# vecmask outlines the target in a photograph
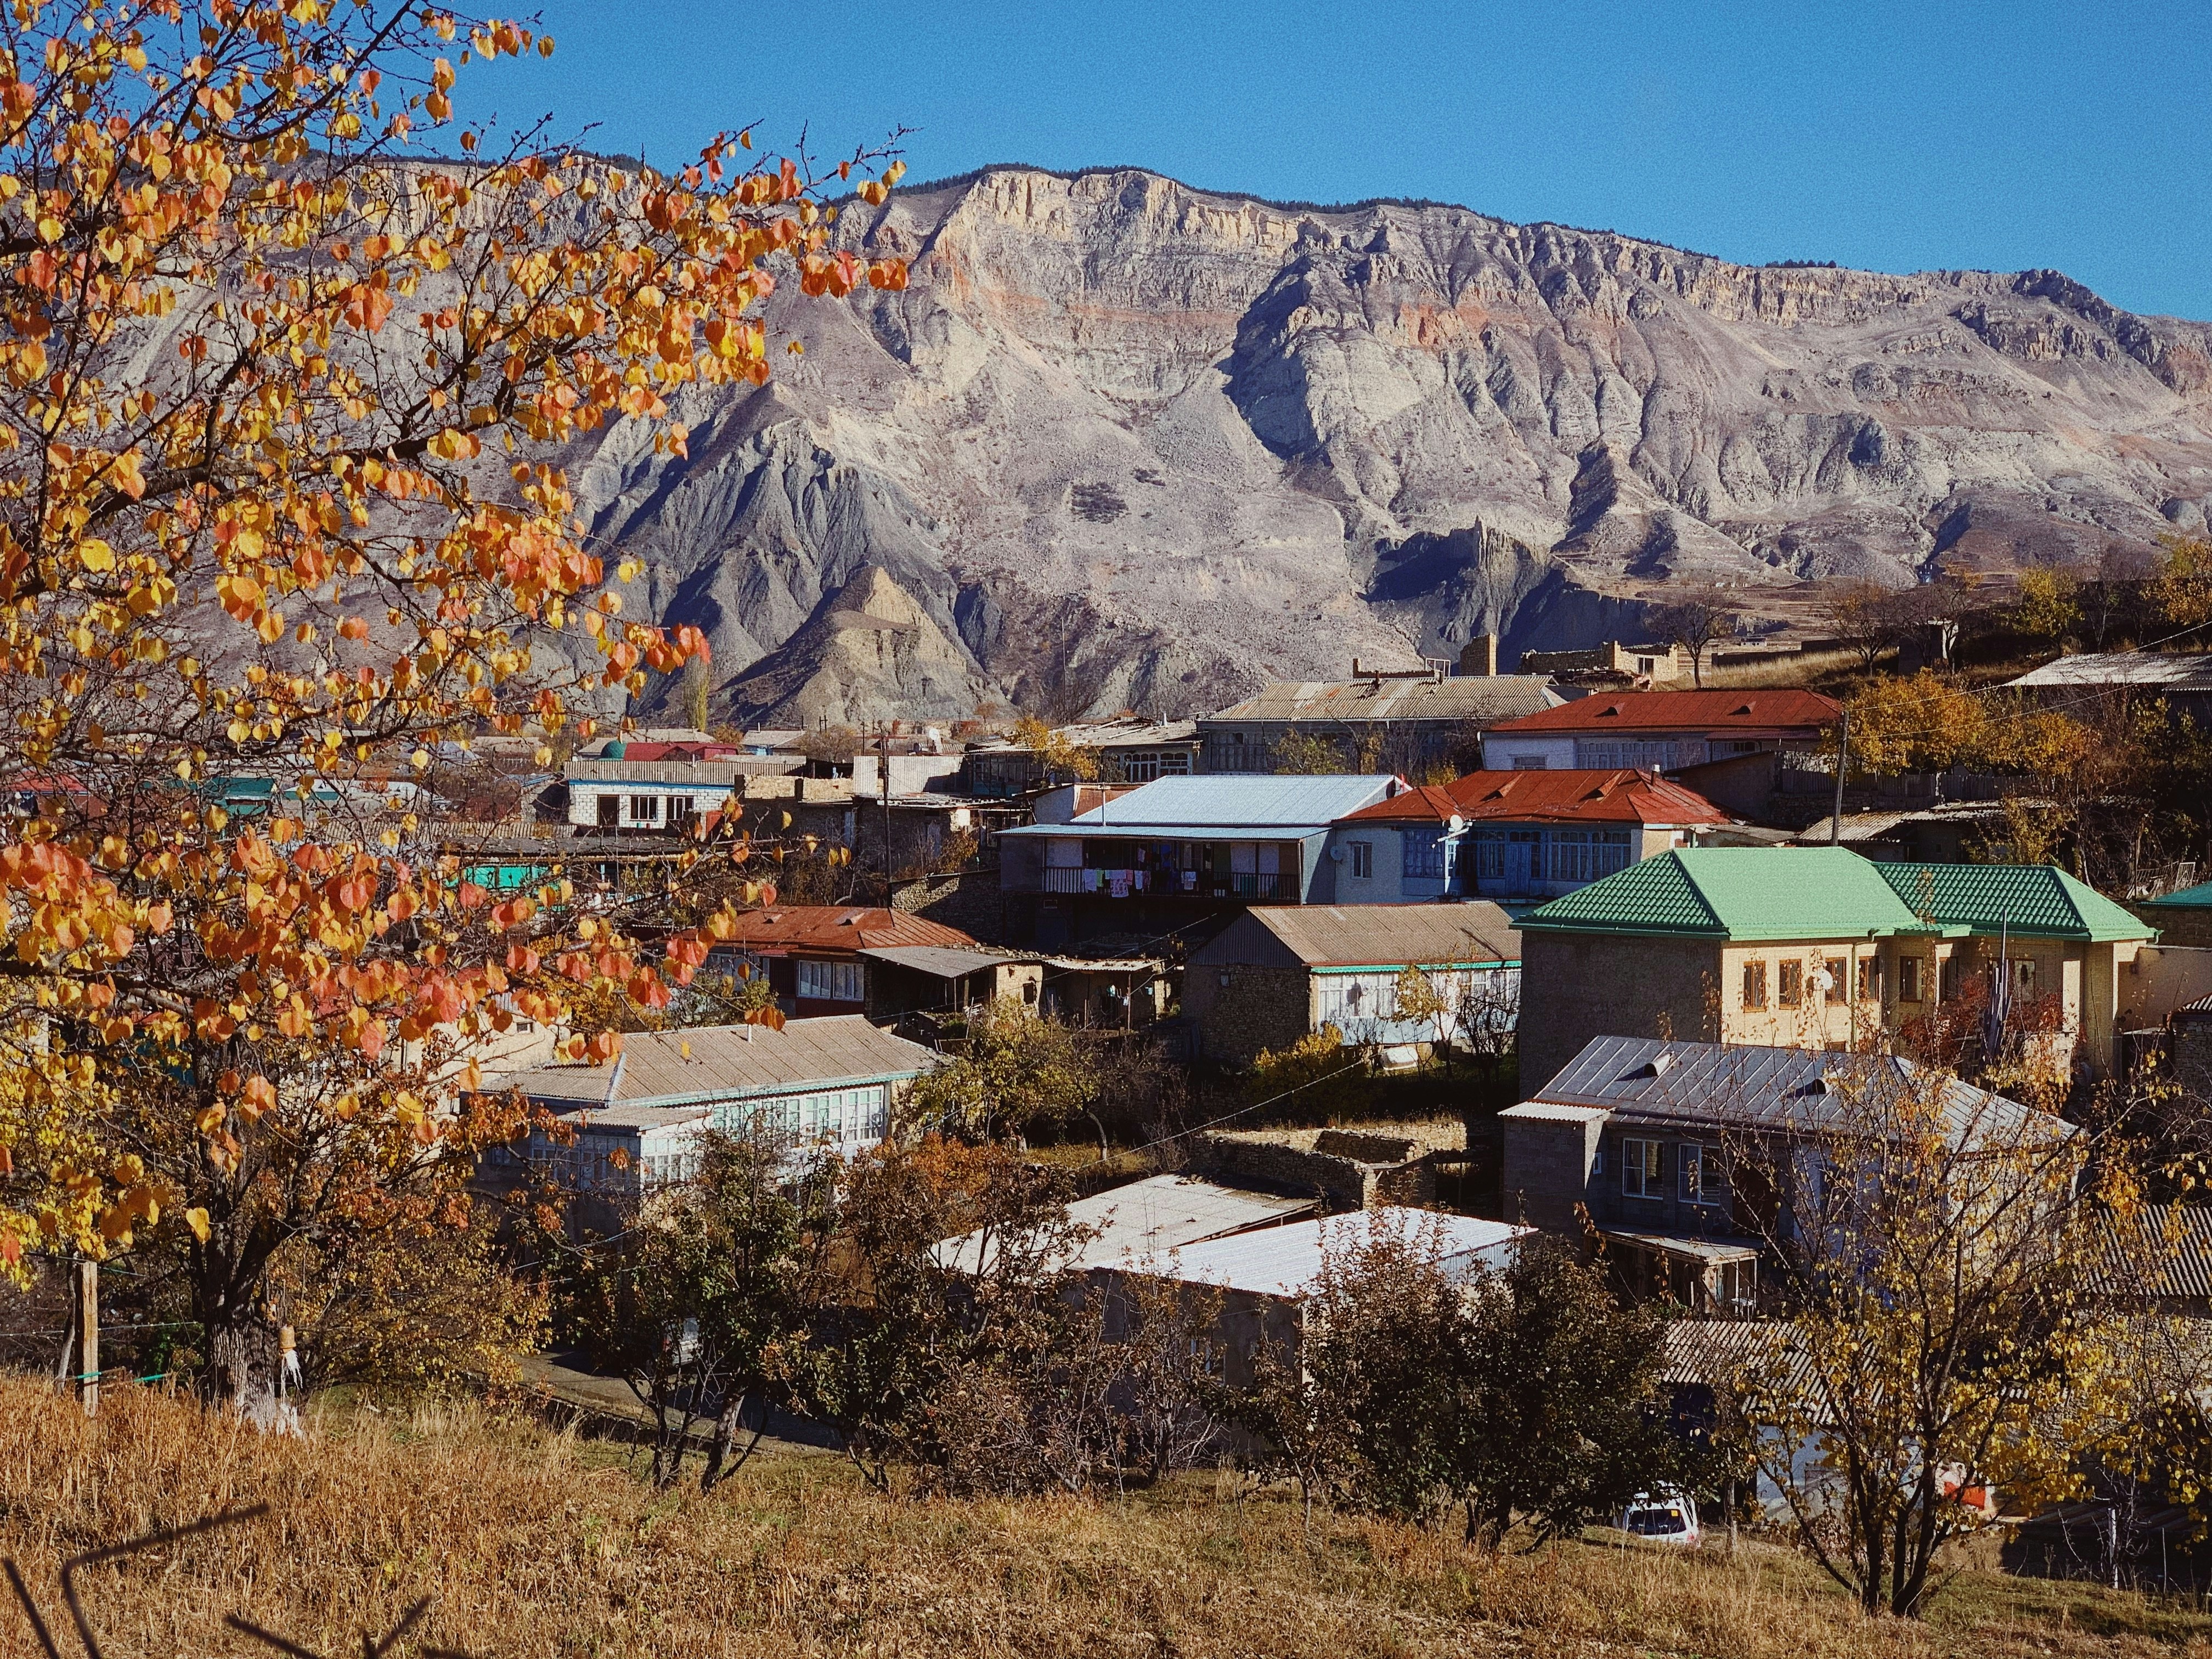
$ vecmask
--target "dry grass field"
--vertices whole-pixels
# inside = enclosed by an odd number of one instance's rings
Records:
[[[1467,1552],[1452,1537],[1327,1516],[1306,1530],[1296,1503],[1207,1480],[1129,1500],[906,1501],[870,1492],[836,1458],[790,1453],[759,1460],[713,1495],[651,1492],[624,1465],[623,1450],[454,1405],[397,1418],[332,1408],[297,1441],[261,1438],[157,1395],[112,1389],[96,1424],[32,1381],[0,1381],[0,1549],[17,1559],[52,1620],[63,1617],[55,1577],[61,1559],[142,1530],[266,1501],[269,1517],[88,1571],[81,1582],[108,1659],[276,1652],[222,1623],[234,1612],[319,1655],[352,1652],[425,1595],[432,1611],[393,1652],[412,1655],[417,1641],[488,1656],[988,1655],[1271,1656],[1343,1659],[1423,1655],[1700,1656],[1702,1659],[1883,1659],[2212,1653],[2212,1620],[2124,1595],[1966,1576],[1927,1626],[1864,1621],[1783,1550],[1759,1546],[1688,1559],[1587,1542],[1492,1560]],[[0,1618],[0,1656],[39,1652],[27,1625],[12,1606]]]

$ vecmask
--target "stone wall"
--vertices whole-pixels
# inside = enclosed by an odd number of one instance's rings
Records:
[[[1282,1051],[1311,1031],[1311,978],[1304,968],[1279,968],[1232,964],[1224,966],[1195,965],[1186,971],[1183,990],[1183,1012],[1198,1024],[1203,1053],[1214,1058],[1249,1063],[1264,1049]]]
[[[1006,943],[1004,906],[998,868],[992,867],[929,876],[893,884],[891,908],[961,930],[981,943]]]
[[[1716,942],[1692,939],[1562,935],[1529,931],[1522,933],[1522,1001],[1518,1028],[1521,1087],[1523,1097],[1532,1097],[1595,1036],[1647,1037],[1665,1034],[1685,1040],[1718,1041],[1712,995],[1719,990],[1719,948]]]
[[[1316,1195],[1338,1210],[1364,1209],[1385,1204],[1425,1207],[1436,1200],[1435,1157],[1462,1153],[1467,1141],[1464,1122],[1450,1121],[1425,1124],[1382,1127],[1364,1131],[1317,1129],[1204,1133],[1194,1137],[1188,1150],[1189,1167],[1233,1185],[1243,1182],[1294,1194]]]

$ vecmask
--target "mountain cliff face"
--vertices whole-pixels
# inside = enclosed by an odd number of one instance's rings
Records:
[[[1640,605],[1686,580],[1736,585],[1748,611],[1780,619],[1806,615],[1814,583],[1838,575],[1903,586],[1939,574],[2087,562],[2203,524],[2212,499],[2212,326],[2121,313],[2056,272],[1881,275],[1824,268],[1750,268],[1608,234],[1511,224],[1449,205],[1293,208],[1200,191],[1140,171],[1054,174],[1006,167],[848,208],[839,233],[853,246],[910,259],[910,289],[833,303],[779,292],[769,319],[805,343],[768,389],[688,402],[690,459],[655,459],[623,428],[571,461],[597,533],[645,565],[633,605],[706,629],[715,647],[715,708],[755,719],[959,713],[971,693],[1057,716],[1210,708],[1268,678],[1338,677],[1360,659],[1400,664],[1498,631],[1506,652],[1582,645],[1635,629]],[[927,623],[919,659],[891,671],[823,619],[904,611]]]

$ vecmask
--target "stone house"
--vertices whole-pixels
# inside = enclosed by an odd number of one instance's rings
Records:
[[[1696,1311],[1738,1316],[1754,1310],[1762,1230],[1789,1227],[1796,1196],[1768,1185],[1812,1166],[1802,1156],[1838,1126],[1844,1098],[1879,1100],[1899,1091],[1936,1087],[1948,1133],[1963,1138],[2007,1139],[2027,1133],[2072,1134],[2073,1127],[2035,1109],[1887,1056],[1758,1045],[1729,1045],[1656,1037],[1598,1036],[1585,1043],[1564,1067],[1500,1116],[1504,1213],[1547,1231],[1575,1234],[1595,1227],[1627,1288],[1640,1295],[1669,1297]],[[1762,1178],[1743,1182],[1734,1173],[1755,1152]]]
[[[1264,1049],[1282,1050],[1326,1025],[1334,1025],[1348,1042],[1391,1046],[1427,1044],[1440,1038],[1436,1021],[1401,1019],[1396,1006],[1399,981],[1407,967],[1419,968],[1454,1008],[1447,1024],[1464,1012],[1494,1026],[1510,1023],[1519,999],[1520,942],[1510,919],[1495,904],[1474,903],[1283,907],[1249,909],[1186,959],[1182,1010],[1196,1024],[1205,1054],[1247,1063]]]
[[[2112,1071],[2133,960],[2154,931],[2085,884],[2051,866],[1875,863],[1841,848],[1715,848],[1680,849],[1635,865],[1521,917],[1524,981],[1518,1041],[1523,1076],[1545,1077],[1564,1067],[1593,1037],[1676,1036],[1683,1039],[1816,1048],[1872,1049],[1989,977],[2002,954],[2014,1006],[2024,1021],[2034,1011],[2061,1054],[2100,1076]]]

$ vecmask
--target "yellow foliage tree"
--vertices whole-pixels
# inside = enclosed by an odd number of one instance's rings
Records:
[[[452,125],[458,67],[551,48],[527,27],[404,5],[21,0],[0,48],[0,778],[38,810],[0,823],[7,965],[0,1028],[15,1060],[0,1108],[0,1264],[21,1271],[27,1247],[107,1254],[160,1234],[175,1243],[225,1392],[265,1371],[264,1275],[281,1245],[459,1170],[517,1121],[470,1097],[469,1048],[519,1017],[551,1023],[579,987],[656,1006],[704,960],[712,927],[678,930],[655,959],[574,905],[565,881],[495,895],[465,879],[408,785],[440,744],[532,728],[558,740],[580,725],[574,698],[618,699],[705,653],[697,632],[623,619],[560,469],[538,458],[608,422],[635,421],[662,453],[684,449],[670,401],[687,388],[765,379],[769,349],[757,308],[782,260],[811,295],[904,286],[903,266],[828,249],[829,210],[797,164],[749,165],[750,134],[718,138],[678,173],[618,166],[522,137],[489,155],[482,131]],[[217,781],[241,775],[265,781],[267,810],[234,819]],[[410,142],[442,130],[471,158],[464,164],[410,159]],[[860,193],[878,202],[898,169],[866,177]]]

